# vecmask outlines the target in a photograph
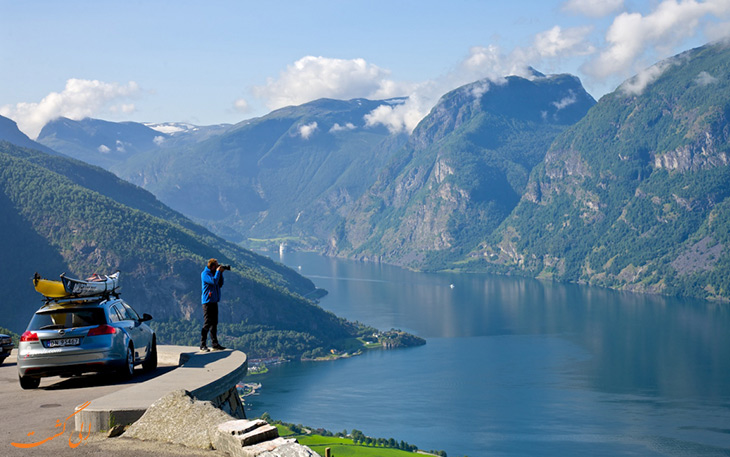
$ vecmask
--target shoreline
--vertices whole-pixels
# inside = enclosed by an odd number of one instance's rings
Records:
[[[256,395],[262,387],[262,383],[239,383],[235,385],[240,397],[243,398],[249,396]]]

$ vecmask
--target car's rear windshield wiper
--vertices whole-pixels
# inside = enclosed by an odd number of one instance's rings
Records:
[[[49,325],[41,327],[39,330],[60,329],[65,328],[65,326],[64,325],[54,324],[53,325]]]

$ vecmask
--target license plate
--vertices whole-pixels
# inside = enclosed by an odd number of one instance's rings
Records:
[[[66,338],[64,339],[58,339],[50,340],[46,341],[46,347],[51,348],[57,347],[74,346],[78,346],[80,343],[80,338]]]

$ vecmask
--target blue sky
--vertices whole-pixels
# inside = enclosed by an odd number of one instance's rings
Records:
[[[202,125],[238,122],[290,104],[299,104],[321,97],[341,98],[410,96],[409,102],[395,110],[379,113],[372,119],[395,130],[412,129],[446,91],[482,78],[496,80],[508,74],[524,74],[528,64],[545,73],[571,73],[580,77],[587,90],[597,98],[615,89],[624,79],[671,55],[721,38],[730,32],[730,0],[689,0],[433,1],[427,0],[271,1],[33,1],[0,0],[0,114],[15,120],[23,131],[34,138],[45,123],[59,115],[79,119],[87,116],[116,121],[161,122],[187,122]]]

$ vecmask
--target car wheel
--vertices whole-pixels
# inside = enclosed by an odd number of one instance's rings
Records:
[[[35,389],[39,387],[40,383],[40,378],[38,377],[19,376],[20,386],[24,389]]]
[[[150,350],[145,360],[142,365],[144,371],[149,372],[154,371],[157,367],[158,362],[156,341],[153,337],[153,339]]]
[[[131,378],[134,374],[134,351],[132,343],[127,347],[126,358],[124,366],[119,369],[119,374],[123,379],[127,379]]]

